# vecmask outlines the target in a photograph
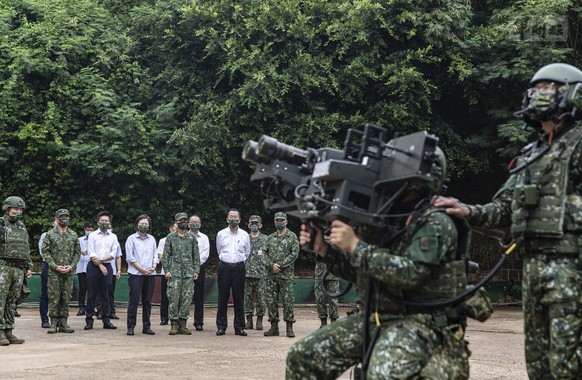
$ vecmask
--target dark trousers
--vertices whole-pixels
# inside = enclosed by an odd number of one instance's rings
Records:
[[[199,274],[198,279],[194,281],[194,325],[199,326],[203,326],[204,312],[204,293],[205,275],[205,271],[206,263],[201,265]]]
[[[116,284],[117,279],[115,274],[112,274],[111,282],[109,286],[108,292],[109,296],[109,301],[110,315],[115,313],[115,300],[114,296]],[[101,294],[97,292],[97,296],[95,302],[95,306],[98,312],[102,313],[102,301]]]
[[[218,306],[216,324],[218,329],[226,330],[228,325],[227,316],[227,309],[229,297],[232,289],[232,294],[235,314],[234,321],[234,325],[235,331],[244,329],[244,284],[246,275],[245,264],[244,262],[232,264],[220,261],[218,268],[218,274],[217,278],[219,295],[218,296]]]
[[[169,305],[169,300],[167,294],[167,279],[165,278],[165,274],[160,276],[162,282],[161,283],[161,297],[160,314],[160,318],[161,322],[167,322],[169,319],[168,313]]]
[[[39,310],[41,321],[49,321],[48,312],[48,264],[43,260],[41,271],[41,294],[39,302]]]
[[[85,307],[85,303],[87,288],[87,273],[77,273],[78,281],[79,284],[78,289],[78,306],[81,307]]]
[[[129,274],[128,278],[129,290],[130,290],[128,307],[127,312],[127,326],[128,328],[136,326],[137,313],[140,297],[142,302],[142,319],[143,329],[151,329],[151,324],[150,320],[151,312],[151,302],[155,281],[155,276],[149,276]]]
[[[111,312],[109,296],[109,289],[111,285],[112,277],[112,269],[111,264],[103,264],[107,269],[107,274],[105,277],[97,265],[96,267],[93,263],[89,263],[87,269],[87,288],[88,296],[86,308],[86,324],[92,324],[93,322],[94,308],[97,294],[101,295],[101,308],[102,320],[104,324],[110,322],[110,314]]]

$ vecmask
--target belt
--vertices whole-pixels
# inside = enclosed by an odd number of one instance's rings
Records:
[[[230,263],[222,261],[219,262],[223,265],[231,266],[235,266],[244,265],[245,262],[243,261],[238,262],[234,263]]]
[[[534,253],[538,254],[564,256],[575,256],[580,253],[578,245],[578,236],[571,234],[565,234],[560,238],[553,239],[545,238],[525,238],[520,244],[522,248],[526,251],[525,255],[528,256],[529,253]]]

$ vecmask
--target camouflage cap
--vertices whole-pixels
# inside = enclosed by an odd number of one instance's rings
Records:
[[[182,212],[175,214],[175,220],[177,221],[184,218],[187,219],[188,219],[188,217],[187,213],[183,212]]]
[[[287,215],[283,212],[277,212],[274,217],[274,219],[283,219],[287,220]]]
[[[262,223],[262,220],[260,216],[256,215],[251,215],[249,218],[249,223],[255,222]]]
[[[68,210],[66,209],[58,209],[55,214],[55,218],[57,218],[63,215],[71,216]]]

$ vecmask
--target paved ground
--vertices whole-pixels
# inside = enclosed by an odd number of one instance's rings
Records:
[[[77,330],[72,334],[61,333],[50,335],[41,327],[37,308],[24,307],[19,309],[23,316],[17,319],[16,336],[27,339],[25,344],[0,347],[0,379],[42,378],[47,379],[81,379],[89,376],[93,378],[130,379],[168,377],[176,379],[283,379],[286,353],[290,346],[297,338],[277,337],[265,338],[261,331],[250,330],[248,337],[235,336],[231,326],[226,335],[221,337],[215,336],[215,308],[207,308],[205,312],[205,332],[193,332],[193,336],[168,336],[168,326],[153,325],[156,336],[141,335],[141,325],[136,328],[136,336],[126,336],[125,312],[118,306],[118,315],[123,319],[113,321],[119,328],[115,330],[102,330],[100,321],[96,321],[94,330],[83,331],[84,318],[75,316],[70,318],[70,325]],[[502,379],[526,379],[523,352],[522,320],[519,308],[497,308],[492,319],[483,324],[476,322],[470,324],[467,334],[472,352],[471,363],[471,379],[485,380]],[[308,334],[320,325],[314,307],[296,307],[295,331],[298,338]],[[157,321],[159,317],[159,308],[153,310],[152,321]],[[229,309],[229,323],[232,323],[232,309]],[[349,379],[348,370],[341,378]],[[349,308],[342,308],[342,316]],[[77,310],[70,309],[73,315]]]

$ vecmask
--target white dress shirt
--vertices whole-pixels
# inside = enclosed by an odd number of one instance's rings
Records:
[[[88,240],[88,245],[87,250],[91,259],[96,257],[102,260],[106,257],[110,256],[114,258],[103,262],[108,263],[114,262],[117,255],[117,251],[120,249],[117,237],[113,232],[109,231],[103,232],[99,229],[90,233]]]
[[[246,260],[250,254],[250,239],[247,232],[239,228],[233,233],[229,227],[228,227],[218,232],[216,239],[217,252],[221,261],[229,263],[236,263],[246,261]]]

